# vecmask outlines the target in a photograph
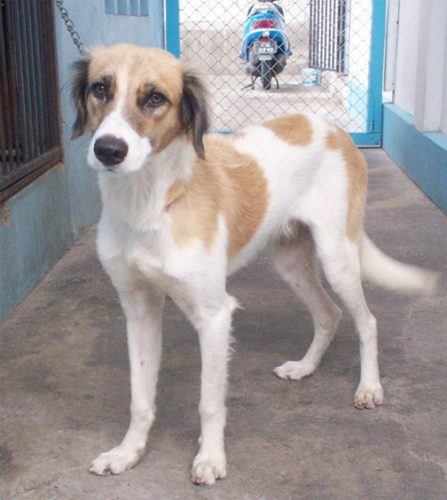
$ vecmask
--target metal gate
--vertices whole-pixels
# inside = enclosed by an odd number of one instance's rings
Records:
[[[324,114],[348,131],[359,146],[379,146],[381,141],[383,53],[384,49],[386,0],[283,0],[279,3],[283,9],[287,35],[291,51],[284,69],[277,77],[279,88],[273,83],[269,90],[264,90],[258,80],[251,89],[251,79],[245,70],[246,62],[240,57],[248,8],[257,2],[250,0],[165,0],[165,28],[166,48],[202,71],[208,81],[212,100],[213,118],[213,130],[223,132],[231,132],[247,124],[258,122],[285,114],[306,111]]]

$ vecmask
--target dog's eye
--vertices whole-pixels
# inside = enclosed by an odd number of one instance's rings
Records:
[[[152,92],[148,97],[145,102],[146,107],[157,107],[163,104],[167,101],[167,99],[164,95],[159,92]]]
[[[100,82],[97,82],[92,85],[91,89],[94,96],[99,99],[104,99],[104,97],[106,97],[107,92],[107,88],[105,84]]]

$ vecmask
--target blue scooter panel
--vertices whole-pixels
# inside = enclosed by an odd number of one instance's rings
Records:
[[[249,47],[257,40],[264,37],[274,39],[278,44],[285,56],[289,58],[290,52],[290,48],[288,39],[285,33],[285,23],[281,17],[272,12],[265,12],[267,13],[255,14],[247,19],[244,29],[244,37],[242,49],[240,57],[247,61],[249,58]],[[252,28],[258,21],[271,20],[276,23],[277,27],[273,28]]]

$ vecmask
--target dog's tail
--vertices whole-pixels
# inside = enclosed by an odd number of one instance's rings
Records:
[[[383,252],[363,233],[360,246],[360,258],[362,278],[382,287],[399,292],[409,294],[425,294],[433,292],[435,290],[439,277],[438,273],[415,266],[402,263],[390,257]]]

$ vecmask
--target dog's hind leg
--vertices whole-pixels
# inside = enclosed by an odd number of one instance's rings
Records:
[[[292,226],[294,234],[290,237],[281,239],[277,245],[274,261],[275,267],[279,274],[291,287],[296,294],[305,304],[311,313],[314,325],[314,338],[305,356],[299,361],[288,361],[273,370],[280,377],[286,379],[300,379],[313,373],[320,362],[332,339],[342,314],[341,310],[335,305],[322,286],[319,279],[315,259],[315,251],[313,239],[307,226],[297,224]]]
[[[360,382],[355,395],[354,402],[356,407],[360,409],[369,409],[381,404],[383,399],[383,392],[380,380],[378,361],[377,330],[376,320],[368,308],[364,295],[361,280],[360,261],[358,244],[336,229],[335,225],[321,224],[312,228],[317,250],[317,254],[321,261],[326,276],[333,290],[338,294],[345,304],[353,318],[358,332],[360,344],[361,372]]]
[[[156,387],[161,354],[161,321],[164,298],[164,294],[148,285],[143,288],[129,290],[118,285],[115,278],[114,283],[118,290],[127,321],[127,332],[131,381],[131,418],[128,430],[121,444],[96,458],[91,465],[90,471],[101,476],[108,473],[119,474],[132,467],[137,463],[145,448],[149,431],[155,417],[155,403]]]

